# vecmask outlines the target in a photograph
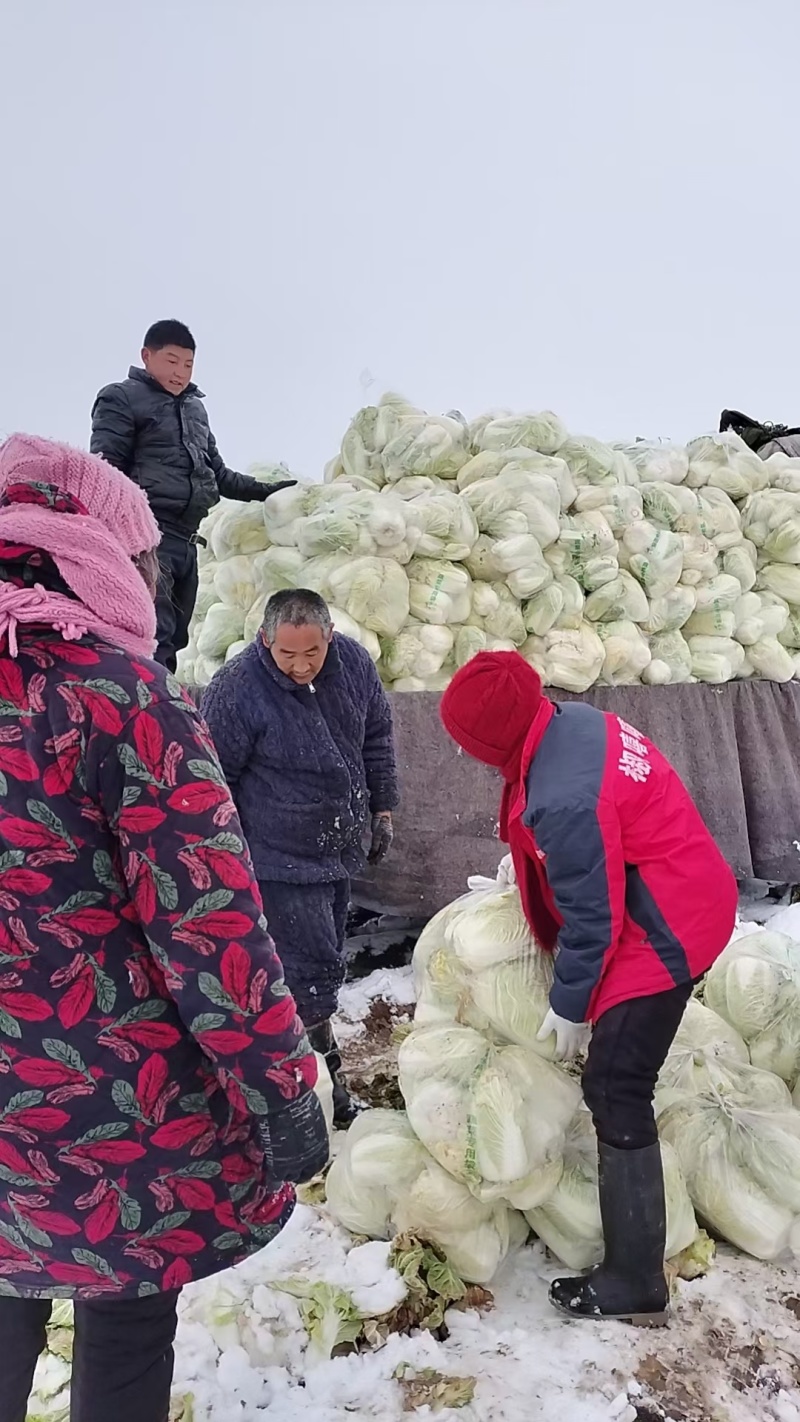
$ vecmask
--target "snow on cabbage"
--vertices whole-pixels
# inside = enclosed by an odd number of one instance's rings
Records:
[[[701,436],[684,447],[643,442],[613,445],[569,432],[553,412],[518,414],[492,412],[467,423],[460,414],[429,415],[393,394],[356,414],[320,484],[303,481],[260,504],[219,503],[204,523],[198,599],[189,644],[178,665],[183,681],[202,686],[256,635],[268,596],[282,587],[311,586],[331,603],[339,630],[363,642],[388,686],[399,691],[442,690],[458,667],[481,650],[518,648],[553,687],[581,693],[593,685],[713,683],[752,677],[788,682],[800,671],[800,462],[778,454],[763,462],[732,432]],[[263,465],[252,472],[267,483],[287,477],[286,467]]]

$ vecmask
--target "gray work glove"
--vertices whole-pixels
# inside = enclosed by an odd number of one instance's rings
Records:
[[[384,860],[392,846],[394,834],[391,813],[387,812],[382,812],[373,815],[371,828],[372,834],[368,860],[369,865],[378,865]]]
[[[321,1104],[314,1092],[307,1092],[303,1097],[269,1113],[267,1117],[259,1122],[259,1131],[268,1173],[274,1182],[307,1183],[323,1170],[329,1159],[330,1153],[328,1132]]]

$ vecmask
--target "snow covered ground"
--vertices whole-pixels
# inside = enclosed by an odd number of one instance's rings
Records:
[[[469,1422],[800,1422],[800,1260],[771,1267],[723,1249],[707,1279],[679,1285],[670,1330],[652,1335],[612,1324],[584,1325],[563,1322],[547,1305],[547,1285],[557,1272],[539,1244],[530,1245],[509,1261],[492,1286],[496,1305],[487,1313],[452,1311],[448,1316],[449,1338],[441,1343],[425,1332],[412,1337],[392,1335],[384,1348],[318,1363],[311,1354],[296,1301],[272,1286],[293,1275],[352,1288],[356,1276],[363,1282],[363,1255],[347,1262],[353,1240],[322,1211],[301,1206],[284,1234],[265,1252],[232,1273],[187,1290],[177,1349],[176,1394],[192,1396],[194,1422],[228,1422],[232,1418],[290,1422],[307,1417],[319,1422],[357,1422],[360,1418],[396,1422],[404,1416],[404,1393],[395,1375],[401,1365],[478,1379],[473,1402],[459,1410],[445,1409],[436,1416]],[[410,968],[380,969],[344,988],[337,1028],[346,1056],[366,1068],[386,1068],[392,1025],[404,1020],[414,1000]],[[378,1246],[370,1246],[372,1298],[391,1299],[398,1280]],[[794,907],[780,926],[800,934],[800,906]],[[231,1321],[221,1325],[209,1321],[223,1303]]]
[[[394,1334],[382,1350],[315,1363],[310,1359],[296,1301],[270,1287],[273,1281],[299,1275],[352,1288],[355,1270],[348,1271],[349,1236],[323,1213],[299,1206],[287,1231],[263,1254],[227,1275],[187,1290],[177,1349],[176,1393],[192,1395],[195,1422],[266,1418],[264,1422],[354,1422],[354,1418],[398,1422],[403,1416],[403,1394],[393,1375],[401,1364],[478,1378],[474,1402],[458,1411],[446,1409],[437,1416],[467,1422],[646,1422],[667,1416],[675,1422],[800,1422],[800,1271],[762,1265],[725,1252],[705,1280],[679,1286],[675,1318],[668,1332],[651,1335],[611,1324],[586,1325],[563,1323],[547,1304],[547,1283],[554,1273],[538,1244],[524,1249],[504,1270],[493,1287],[495,1306],[489,1313],[449,1313],[450,1339],[439,1344],[426,1332],[410,1338]],[[367,1297],[392,1303],[396,1278],[384,1268]],[[210,1323],[215,1310],[225,1306],[230,1323]],[[663,1400],[660,1412],[651,1399]]]

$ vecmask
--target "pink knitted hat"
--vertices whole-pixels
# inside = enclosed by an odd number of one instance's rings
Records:
[[[108,528],[129,558],[156,547],[160,540],[160,533],[144,492],[127,477],[101,458],[63,444],[20,433],[10,436],[0,448],[0,494],[12,483],[49,483],[78,499],[91,515]]]

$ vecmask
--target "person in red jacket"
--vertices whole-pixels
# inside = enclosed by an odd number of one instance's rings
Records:
[[[617,716],[577,702],[558,706],[543,696],[539,674],[517,653],[481,653],[458,672],[441,699],[441,718],[452,739],[474,758],[500,770],[505,779],[499,835],[509,844],[526,919],[541,946],[557,952],[550,1008],[540,1036],[556,1035],[558,1059],[573,1058],[592,1032],[582,1086],[598,1135],[600,1200],[605,1244],[604,1263],[584,1278],[556,1280],[549,1293],[553,1304],[571,1317],[612,1318],[655,1325],[668,1321],[668,1291],[664,1271],[666,1213],[662,1165],[653,1105],[656,1081],[696,981],[708,970],[732,937],[737,905],[737,883],[676,771],[644,735]]]

